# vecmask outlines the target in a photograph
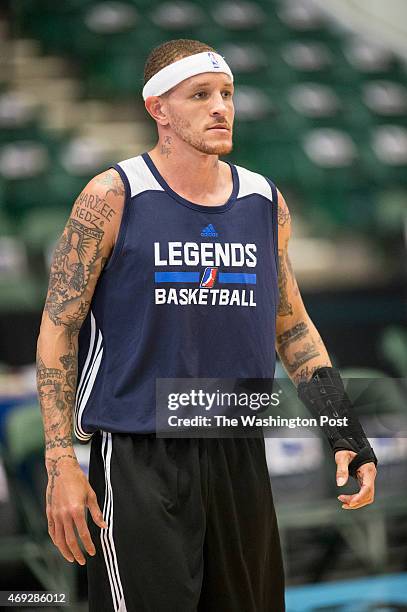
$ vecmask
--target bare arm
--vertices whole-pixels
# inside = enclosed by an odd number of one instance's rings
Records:
[[[291,231],[291,222],[290,215],[286,202],[279,191],[278,227],[279,233],[278,247],[279,257],[279,288],[280,298],[276,324],[276,349],[284,366],[295,385],[310,380],[314,372],[320,367],[332,365],[328,353],[318,332],[305,309],[298,287],[288,254],[288,247]],[[357,494],[337,496],[344,509],[356,509],[372,503],[374,499],[376,469],[374,463],[367,463],[360,466],[357,472],[358,480],[361,488]],[[335,454],[337,485],[341,486],[348,481],[348,465],[357,454],[351,450],[339,450]]]
[[[289,376],[296,386],[303,380],[309,380],[316,369],[323,366],[332,366],[327,351],[319,334],[308,314],[303,303],[288,254],[288,246],[291,233],[291,217],[286,203],[281,193],[278,191],[278,236],[279,272],[279,289],[280,299],[278,309],[276,325],[276,349],[283,364]]]
[[[74,203],[70,216],[53,252],[48,289],[37,345],[37,386],[43,421],[45,440],[45,462],[48,473],[47,497],[46,501],[49,530],[51,537],[67,560],[85,562],[73,532],[73,521],[88,553],[93,554],[94,548],[84,519],[84,508],[88,506],[94,519],[101,527],[104,523],[95,495],[77,462],[73,447],[72,430],[78,366],[78,333],[89,309],[97,281],[112,250],[116,239],[124,203],[124,187],[116,170],[109,170],[92,179]]]

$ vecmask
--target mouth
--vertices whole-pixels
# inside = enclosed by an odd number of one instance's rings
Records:
[[[217,131],[228,132],[230,131],[229,128],[221,126],[218,126],[214,127],[208,129],[210,130]]]

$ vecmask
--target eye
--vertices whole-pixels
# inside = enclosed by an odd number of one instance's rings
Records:
[[[198,92],[194,95],[194,98],[200,99],[204,96],[206,96],[206,92],[202,91]]]
[[[228,90],[227,90],[222,93],[226,94],[226,97],[232,97],[232,92]]]

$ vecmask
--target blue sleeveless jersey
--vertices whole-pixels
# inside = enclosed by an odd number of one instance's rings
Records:
[[[113,166],[122,178],[126,192],[123,214],[117,240],[112,253],[98,280],[88,314],[79,332],[78,375],[75,411],[75,432],[79,440],[87,441],[95,431],[155,433],[155,387],[157,378],[273,378],[275,369],[275,324],[278,301],[277,191],[273,183],[262,175],[232,164],[233,192],[224,205],[208,206],[192,203],[173,191],[160,174],[147,152]]]

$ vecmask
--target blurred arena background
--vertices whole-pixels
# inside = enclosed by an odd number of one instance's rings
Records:
[[[205,0],[160,2],[156,0],[2,0],[0,7],[0,439],[1,447],[0,498],[0,589],[70,591],[70,610],[86,610],[86,569],[70,566],[55,553],[46,532],[43,491],[42,429],[35,387],[35,346],[47,287],[49,259],[73,202],[88,180],[111,164],[152,148],[157,134],[141,99],[144,60],[153,46],[174,38],[194,38],[212,44],[227,60],[236,75],[234,149],[229,160],[271,177],[285,195],[292,214],[293,234],[290,251],[304,301],[334,361],[346,377],[384,381],[381,389],[391,404],[406,412],[407,399],[406,256],[407,218],[407,6],[404,0]],[[341,510],[334,481],[334,464],[320,439],[267,439],[268,459],[284,549],[287,580],[287,612],[321,611],[384,612],[407,610],[407,436],[393,427],[393,436],[377,438],[374,446],[381,464],[376,504],[352,513]],[[86,471],[88,447],[80,446],[77,452]]]

